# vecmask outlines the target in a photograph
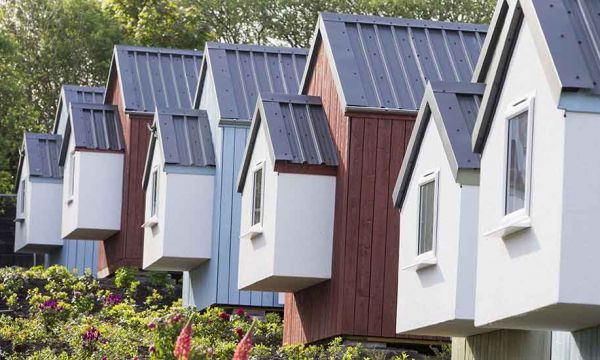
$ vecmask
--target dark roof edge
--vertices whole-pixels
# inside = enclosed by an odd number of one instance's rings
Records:
[[[455,22],[413,19],[409,19],[398,17],[389,17],[374,15],[362,15],[342,13],[320,12],[319,15],[325,21],[336,21],[362,23],[399,26],[421,27],[426,28],[468,31],[487,31],[489,25]]]
[[[417,160],[427,127],[433,116],[438,133],[442,139],[442,143],[444,150],[455,180],[460,183],[464,179],[458,174],[461,170],[455,157],[454,151],[451,145],[446,131],[439,131],[446,128],[438,107],[435,93],[445,92],[444,90],[436,91],[433,87],[454,89],[459,91],[445,91],[448,93],[453,93],[481,95],[483,91],[483,84],[464,83],[462,84],[455,83],[441,84],[439,81],[434,84],[428,83],[426,88],[417,118],[414,125],[400,170],[397,177],[392,196],[393,203],[396,208],[401,208],[404,201]],[[467,88],[472,88],[474,92],[469,92]],[[466,170],[474,170],[470,168]]]
[[[440,92],[451,93],[464,94],[483,95],[485,88],[485,84],[480,83],[458,82],[431,81],[430,84],[433,92]]]
[[[494,56],[495,50],[499,41],[509,10],[509,6],[506,0],[502,0],[498,2],[494,11],[490,26],[492,30],[486,37],[473,73],[472,81],[480,83],[484,82],[485,79]]]
[[[321,98],[317,96],[301,95],[291,94],[269,93],[265,92],[259,95],[260,101],[265,102],[281,102],[296,103],[314,105],[322,105]]]
[[[202,56],[202,50],[187,49],[173,48],[149,47],[138,46],[132,45],[128,45],[118,44],[114,46],[116,51],[117,49],[122,50],[129,51],[150,52],[155,53],[174,54],[183,55]]]
[[[158,137],[157,130],[157,126],[156,122],[158,115],[156,115],[154,121],[149,130],[151,132],[150,137],[150,142],[147,153],[146,157],[143,177],[142,182],[142,187],[144,191],[148,188],[147,187],[151,170],[153,158],[155,150],[156,142]]]
[[[228,50],[251,51],[256,51],[272,53],[279,53],[294,54],[307,55],[309,51],[308,49],[302,48],[293,47],[277,46],[257,45],[253,44],[236,44],[221,42],[206,42],[206,49],[221,49]]]
[[[248,138],[242,159],[242,165],[240,169],[236,183],[236,189],[238,193],[242,193],[244,188],[247,175],[250,166],[250,162],[255,143],[259,128],[260,128],[261,116],[260,117],[262,103],[261,96],[259,93],[252,121],[251,122]]]
[[[501,45],[497,67],[491,71],[495,71],[493,79],[485,91],[473,131],[472,138],[472,147],[474,152],[478,153],[482,153],[489,132],[490,124],[494,115],[496,106],[502,91],[510,62],[517,42],[524,18],[523,12],[517,1],[517,6],[514,7],[512,12],[507,19],[509,23],[506,36],[502,41]]]

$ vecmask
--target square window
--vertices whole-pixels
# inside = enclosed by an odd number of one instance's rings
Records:
[[[254,185],[253,190],[253,195],[252,218],[252,225],[260,224],[262,221],[263,190],[263,181],[264,183],[263,174],[263,167],[259,166],[254,170],[253,181]]]

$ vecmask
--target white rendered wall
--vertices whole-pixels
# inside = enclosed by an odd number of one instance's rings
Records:
[[[565,120],[550,92],[548,80],[542,66],[526,21],[524,20],[481,160],[479,212],[479,240],[478,244],[475,325],[484,325],[497,322],[498,325],[520,328],[535,328],[530,321],[499,321],[542,308],[558,301],[560,263],[562,200],[564,144]],[[532,158],[531,205],[530,214],[532,227],[505,239],[481,235],[497,227],[504,215],[504,195],[503,182],[504,176],[506,120],[503,116],[511,104],[531,94],[535,93]]]
[[[247,290],[294,291],[330,278],[332,253],[335,180],[334,176],[307,175],[276,173],[273,169],[273,163],[270,157],[264,128],[262,123],[258,133],[242,198],[241,235],[249,231],[252,219],[253,175],[252,170],[257,164],[264,160],[264,204],[262,216],[262,234],[251,239],[242,237],[240,241],[239,274],[238,288]]]
[[[465,336],[478,332],[473,325],[474,310],[477,226],[478,190],[476,186],[462,186],[455,181],[434,120],[430,119],[426,129],[412,176],[400,214],[400,248],[396,329],[398,333]],[[414,264],[417,256],[419,197],[419,179],[433,171],[438,171],[438,212],[436,256],[437,264],[418,270],[409,266]]]
[[[159,167],[157,224],[153,226],[146,226],[144,231],[144,243],[143,266],[146,269],[176,271],[190,270],[210,258],[212,237],[212,215],[214,184],[214,174],[183,173],[169,170],[172,166],[162,167],[162,155],[158,143],[153,158],[152,168]],[[146,190],[146,221],[150,216],[151,183]]]
[[[60,179],[50,179],[30,177],[29,174],[27,161],[25,158],[21,178],[26,180],[25,199],[25,206],[24,221],[15,223],[15,242],[14,246],[15,252],[25,253],[30,252],[42,253],[63,245],[63,241],[60,235],[61,211],[62,183]],[[17,217],[21,216],[17,207]]]
[[[97,240],[103,240],[120,230],[124,155],[120,153],[100,152],[76,151],[75,158],[76,165],[75,170],[75,181],[74,194],[71,198],[69,191],[69,186],[71,173],[70,169],[72,157],[69,155],[74,147],[71,139],[65,163],[64,172],[62,238]]]

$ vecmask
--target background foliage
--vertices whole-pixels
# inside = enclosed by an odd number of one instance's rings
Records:
[[[18,160],[18,151],[24,131],[52,131],[60,85],[64,83],[87,85],[105,85],[113,45],[120,43],[153,46],[202,49],[206,40],[217,40],[229,42],[286,45],[308,47],[319,11],[341,12],[484,23],[489,21],[495,0],[201,0],[1,0],[0,5],[0,194],[13,192],[14,175]]]

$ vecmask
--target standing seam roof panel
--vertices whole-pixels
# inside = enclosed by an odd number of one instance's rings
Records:
[[[371,16],[362,16],[321,13],[322,37],[327,41],[331,49],[346,106],[417,110],[427,81],[470,81],[488,26],[481,25],[412,20]]]
[[[58,157],[61,140],[61,136],[52,134],[26,133],[24,137],[24,150],[27,157],[30,176],[60,179],[63,175],[58,163]]]
[[[193,91],[198,80],[200,67],[202,59],[202,53],[198,51],[188,50],[137,47],[117,45],[115,49],[115,58],[123,92],[123,97],[126,111],[153,113],[157,107],[161,109],[188,109],[192,108]]]
[[[105,88],[103,87],[95,87],[72,85],[62,85],[61,92],[58,104],[54,127],[53,132],[56,133],[59,129],[60,116],[62,111],[68,111],[69,105],[71,103],[89,103],[102,104],[104,100]]]
[[[300,95],[291,95],[263,93],[258,101],[258,109],[252,122],[248,142],[246,147],[237,185],[239,193],[243,189],[256,139],[261,123],[263,123],[267,131],[270,151],[274,161],[280,161],[302,165],[335,166],[339,165],[337,150],[330,132],[326,115],[319,97]]]
[[[259,93],[272,93],[297,94],[299,90],[299,82],[306,63],[307,50],[305,49],[251,45],[237,45],[218,43],[208,43],[205,52],[206,60],[204,66],[208,63],[211,69],[215,85],[221,118],[243,121],[247,123],[251,120]],[[196,107],[199,103],[203,84],[200,84],[196,96]]]

